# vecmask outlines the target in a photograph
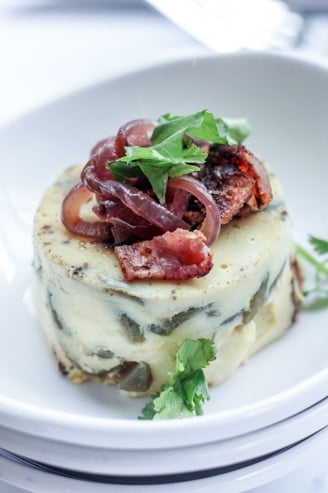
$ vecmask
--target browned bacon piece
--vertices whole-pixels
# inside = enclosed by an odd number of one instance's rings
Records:
[[[255,181],[252,177],[241,171],[236,166],[229,164],[223,164],[225,165],[216,166],[212,168],[207,168],[203,178],[213,197],[219,209],[221,218],[221,224],[226,224],[230,222],[234,216],[244,209],[245,205],[251,199],[255,185]]]
[[[261,161],[242,145],[235,146],[215,145],[211,147],[205,166],[203,165],[198,177],[204,184],[211,193],[220,210],[221,220],[221,224],[227,224],[235,215],[244,213],[248,210],[259,210],[267,206],[272,201],[272,192],[268,174]]]
[[[224,157],[235,162],[235,163],[240,171],[245,173],[255,180],[255,186],[253,192],[253,198],[251,206],[252,210],[259,210],[267,206],[272,200],[272,191],[269,176],[262,162],[250,151],[240,144],[235,146],[223,146],[221,151]]]
[[[131,281],[139,279],[145,280],[150,279],[177,280],[185,280],[206,275],[211,269],[213,265],[212,260],[212,254],[206,243],[206,239],[200,231],[188,231],[179,228],[173,232],[167,232],[160,236],[156,236],[152,240],[148,240],[130,245],[124,245],[115,247],[115,253],[119,260],[121,268],[127,281]]]

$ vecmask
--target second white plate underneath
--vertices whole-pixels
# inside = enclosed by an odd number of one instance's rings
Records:
[[[154,484],[112,484],[100,482],[82,480],[55,474],[33,468],[10,458],[0,452],[0,467],[1,479],[8,484],[19,487],[34,493],[57,493],[61,491],[68,491],[72,493],[153,493],[155,489],[157,493],[166,493],[169,487],[170,493],[219,493],[239,493],[266,484],[287,474],[301,467],[309,461],[314,451],[319,449],[327,443],[328,435],[328,428],[325,428],[307,439],[277,454],[249,465],[201,479],[197,479],[189,481]]]

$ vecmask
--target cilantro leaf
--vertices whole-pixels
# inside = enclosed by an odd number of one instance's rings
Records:
[[[163,385],[160,392],[151,397],[151,401],[146,404],[141,413],[138,419],[168,419],[189,417],[195,415],[199,415],[203,413],[203,403],[210,399],[207,383],[203,369],[216,357],[216,352],[214,343],[208,339],[197,339],[199,340],[186,339],[181,344],[177,352],[176,359],[176,372],[169,374],[169,378],[167,383]]]
[[[113,163],[112,161],[110,168],[114,177],[117,181],[123,181],[128,178],[136,178],[142,175],[142,172],[139,166],[131,164],[131,165],[127,167],[126,164],[119,161],[114,161]]]
[[[189,373],[199,370],[205,367],[209,362],[215,358],[215,349],[211,340],[205,339],[194,340],[190,339],[186,339],[180,346],[176,356],[176,366],[178,371]]]
[[[326,240],[313,236],[309,236],[308,240],[314,251],[314,253],[298,244],[297,247],[297,252],[300,257],[307,262],[307,264],[313,268],[313,285],[309,288],[303,291],[304,296],[307,298],[312,298],[314,301],[314,305],[319,306],[328,306],[328,243]],[[315,256],[315,253],[319,255],[319,257]]]
[[[186,116],[173,116],[166,114],[160,117],[158,126],[153,130],[150,147],[129,146],[125,147],[126,155],[116,161],[107,163],[109,168],[113,174],[114,178],[120,181],[138,176],[138,168],[148,179],[160,203],[164,203],[168,177],[175,177],[194,172],[199,170],[198,165],[205,162],[207,155],[201,148],[194,144],[188,136],[213,143],[226,144],[239,144],[249,133],[249,126],[245,120],[215,119],[214,115],[205,110]]]
[[[179,116],[171,117],[166,114],[166,120],[155,128],[151,140],[154,145],[165,142],[166,147],[168,143],[179,141],[182,145],[182,140],[185,134],[196,138],[215,143],[228,144],[226,137],[220,135],[218,129],[214,115],[206,110],[202,111],[188,116]]]
[[[214,118],[213,114],[206,111],[204,116],[204,120],[200,129],[188,129],[188,135],[212,142],[233,145],[241,144],[251,133],[251,127],[247,119],[241,118]],[[158,119],[161,124],[172,122],[173,120],[180,121],[181,117],[177,116],[173,116],[168,113],[163,115]]]
[[[309,237],[309,242],[314,248],[315,252],[319,254],[320,255],[328,254],[328,241],[312,236]]]
[[[181,418],[188,417],[192,416],[192,412],[188,408],[185,403],[182,392],[178,392],[176,388],[172,387],[168,387],[163,389],[159,395],[155,398],[153,402],[154,414],[152,419],[164,419]]]
[[[249,123],[246,119],[221,118],[216,120],[218,125],[220,134],[225,136],[227,140],[229,145],[241,144],[249,135],[251,132],[251,127]]]

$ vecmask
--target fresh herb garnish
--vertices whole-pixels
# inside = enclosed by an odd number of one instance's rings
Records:
[[[150,147],[130,146],[125,147],[126,155],[116,161],[107,164],[116,180],[122,181],[132,177],[138,177],[143,173],[149,181],[160,203],[164,203],[167,181],[169,177],[176,177],[199,170],[198,165],[205,162],[207,154],[193,142],[191,138],[201,139],[209,142],[230,145],[239,144],[250,134],[250,127],[245,119],[215,119],[214,115],[206,110],[187,116],[173,116],[166,114],[159,118],[160,124],[153,130]]]
[[[314,253],[313,253],[299,245],[297,245],[297,253],[310,265],[314,268],[314,285],[302,292],[306,298],[312,296],[319,298],[326,304],[328,304],[328,241],[314,236],[309,236],[308,240],[313,249]]]
[[[186,339],[181,343],[176,356],[176,369],[175,373],[170,373],[168,382],[162,386],[161,391],[157,394],[151,397],[151,400],[143,409],[139,419],[168,419],[189,417],[195,415],[199,415],[203,414],[202,404],[210,398],[207,383],[203,369],[216,357],[216,350],[213,341],[206,339],[197,339],[199,340]]]

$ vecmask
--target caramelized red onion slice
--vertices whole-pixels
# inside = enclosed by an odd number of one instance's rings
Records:
[[[82,206],[93,196],[93,193],[89,190],[81,183],[79,183],[69,191],[65,198],[62,205],[62,221],[67,230],[76,235],[88,237],[98,241],[108,241],[112,239],[111,227],[108,223],[101,221],[91,222],[83,220],[80,215]]]
[[[109,161],[114,161],[120,158],[123,154],[119,155],[116,150],[114,137],[110,137],[101,141],[97,143],[91,151],[92,155],[87,165],[91,164],[100,180],[114,179],[110,171],[106,166]]]
[[[98,154],[103,147],[104,145],[108,140],[108,137],[97,142],[92,148],[90,152],[90,158],[94,156],[96,154]]]
[[[115,145],[117,153],[121,155],[125,155],[125,146],[135,146],[146,147],[150,146],[151,142],[151,136],[156,124],[153,120],[147,119],[137,119],[128,122],[119,128],[115,141]]]
[[[90,161],[92,161],[95,170],[100,180],[105,180],[114,179],[110,171],[106,166],[108,162],[114,161],[125,155],[125,146],[130,146],[137,145],[143,147],[149,146],[151,143],[151,135],[156,125],[154,121],[147,119],[140,119],[131,121],[120,127],[120,128],[116,136],[100,140],[92,149],[90,155]]]
[[[211,245],[215,241],[219,234],[221,225],[220,214],[219,210],[213,198],[204,185],[198,180],[188,175],[184,175],[176,178],[171,178],[168,182],[168,188],[174,188],[186,191],[193,195],[204,205],[206,212],[205,218],[200,228],[201,233],[205,236],[207,245]]]
[[[162,231],[173,231],[178,228],[186,229],[190,229],[189,224],[178,218],[165,207],[160,204],[147,194],[136,188],[130,185],[113,180],[101,181],[98,176],[92,163],[90,161],[82,172],[81,177],[84,186],[93,192],[109,199],[113,198],[118,199],[135,214],[146,220],[157,227]]]
[[[112,228],[112,232],[116,243],[121,243],[122,241],[140,239],[138,240],[151,239],[156,235],[161,234],[160,230],[141,217],[135,214],[120,201],[111,199],[112,200],[104,200],[93,207],[93,210],[100,219],[111,223],[116,228]],[[124,235],[124,240],[122,239]]]

